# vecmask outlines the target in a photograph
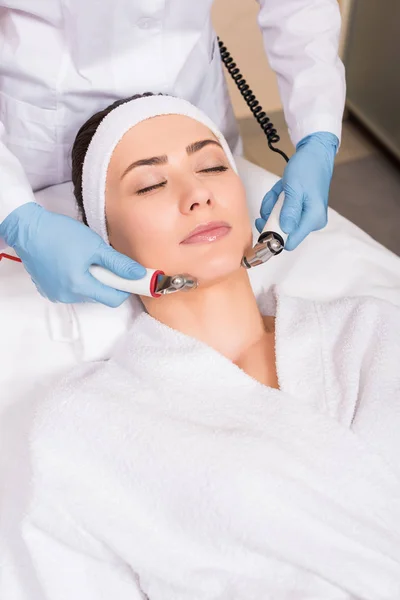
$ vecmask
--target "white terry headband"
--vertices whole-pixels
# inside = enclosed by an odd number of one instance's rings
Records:
[[[224,137],[212,121],[204,113],[187,101],[170,96],[155,95],[138,98],[125,103],[112,110],[100,123],[90,143],[83,163],[82,180],[82,194],[84,207],[88,224],[90,228],[100,235],[105,242],[109,243],[106,224],[105,205],[105,189],[108,166],[115,148],[125,133],[140,122],[153,117],[170,114],[187,116],[207,126],[217,138],[223,149],[232,168],[237,172],[235,162],[229,147]]]

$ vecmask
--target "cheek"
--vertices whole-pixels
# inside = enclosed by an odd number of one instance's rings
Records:
[[[109,229],[109,237],[111,245],[118,251],[128,256],[147,267],[152,268],[162,268],[172,250],[176,245],[173,237],[176,230],[176,217],[172,211],[165,210],[165,206],[160,206],[160,202],[154,196],[145,198],[129,198],[124,201],[107,206],[107,217]]]
[[[233,180],[230,181],[230,185],[225,187],[223,194],[225,209],[229,211],[231,221],[237,232],[238,237],[243,240],[245,244],[252,243],[252,227],[249,214],[245,189],[240,179],[236,176]]]

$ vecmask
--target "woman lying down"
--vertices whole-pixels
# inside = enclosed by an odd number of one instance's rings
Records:
[[[400,598],[400,311],[392,305],[372,299],[351,299],[322,303],[284,296],[276,290],[256,302],[246,270],[238,265],[253,240],[244,190],[224,138],[204,115],[185,101],[163,96],[150,96],[117,103],[91,118],[80,130],[73,151],[73,175],[77,200],[88,223],[117,249],[143,264],[170,273],[189,273],[199,280],[199,289],[157,298],[142,297],[144,308],[110,360],[78,368],[39,407],[31,439],[33,495],[22,524],[24,550],[9,582],[10,590],[26,588],[26,597],[38,600],[134,600],[267,600],[333,599],[392,600]],[[198,233],[199,226],[212,223],[213,230]]]

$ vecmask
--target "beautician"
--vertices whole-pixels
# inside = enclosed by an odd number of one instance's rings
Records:
[[[70,151],[79,125],[89,116],[117,99],[148,91],[166,93],[187,99],[204,111],[221,129],[235,153],[242,149],[224,78],[217,40],[211,22],[212,0],[105,0],[101,2],[76,0],[3,0],[0,11],[0,247],[11,246],[22,260],[40,293],[52,301],[67,302],[97,301],[116,308],[129,295],[98,283],[88,272],[90,264],[98,264],[125,278],[139,279],[146,273],[143,267],[106,245],[98,235],[78,221],[46,210],[35,202],[34,191],[70,180]],[[344,69],[338,55],[340,16],[337,0],[259,0],[260,10],[258,20],[269,62],[277,75],[285,116],[296,151],[287,165],[283,178],[264,196],[259,229],[271,210],[283,186],[286,197],[281,216],[281,227],[289,236],[286,248],[292,250],[312,231],[326,226],[329,189],[334,160],[339,143],[345,92]]]

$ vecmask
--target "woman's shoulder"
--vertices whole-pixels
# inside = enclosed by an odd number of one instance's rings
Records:
[[[99,386],[104,373],[107,369],[108,365],[108,361],[92,361],[94,362],[84,363],[76,367],[56,381],[48,391],[37,404],[34,421],[36,429],[42,428],[48,420],[56,420],[59,415],[72,409],[77,402],[82,405],[81,398],[85,396],[87,400],[91,396],[93,389]]]
[[[304,335],[310,335],[311,331],[318,332],[324,353],[337,355],[340,351],[347,356],[352,353],[354,359],[358,356],[360,361],[364,358],[365,352],[376,344],[378,337],[383,344],[388,338],[392,344],[397,339],[400,345],[400,307],[389,301],[369,296],[350,296],[334,299],[314,300],[289,296],[277,292],[277,316],[282,315],[290,324],[286,323],[286,331],[292,326],[297,330],[302,330]]]
[[[60,445],[60,440],[67,447],[65,443],[70,435],[72,445],[82,431],[83,423],[93,411],[93,400],[101,389],[101,382],[104,372],[107,368],[107,362],[86,363],[75,368],[69,373],[58,380],[44,396],[37,401],[30,434],[30,444],[33,455],[37,449],[42,450],[47,447],[55,449]]]
[[[345,424],[350,426],[358,412],[365,410],[365,406],[379,402],[385,389],[385,402],[398,396],[400,382],[399,378],[398,357],[400,357],[400,308],[390,302],[372,297],[348,297],[333,301],[313,303],[320,333],[320,349],[325,381],[325,394],[331,414]]]
[[[104,442],[108,427],[112,430],[113,413],[117,399],[110,384],[115,379],[117,388],[120,375],[116,372],[119,368],[110,361],[97,361],[79,366],[61,379],[52,388],[49,393],[37,402],[29,436],[31,459],[35,477],[41,472],[53,473],[60,470],[60,466],[77,465],[83,466],[92,463]]]
[[[399,322],[400,316],[400,297],[399,306],[387,300],[371,296],[346,296],[335,298],[319,298],[315,299],[289,294],[280,286],[274,286],[262,297],[260,304],[264,309],[262,314],[291,314],[294,320],[298,321],[304,316],[313,314],[317,316],[322,327],[329,327],[332,331],[341,329],[343,324],[350,322],[354,324],[362,323],[371,325],[378,322],[391,321]]]
[[[315,304],[321,331],[321,351],[324,367],[325,394],[330,413],[343,424],[349,427],[389,463],[398,472],[399,439],[398,434],[400,421],[399,417],[400,379],[400,308],[390,302],[370,297],[362,298],[345,298],[335,302]]]
[[[393,355],[400,356],[400,308],[387,300],[367,296],[363,297],[348,297],[326,302],[317,302],[313,304],[320,332],[323,353],[348,370],[353,365],[353,372],[363,372],[369,370],[381,360],[383,356]]]
[[[326,301],[318,301],[313,303],[314,309],[318,317],[321,328],[328,336],[329,332],[331,337],[336,337],[340,334],[346,333],[346,338],[353,332],[357,332],[365,337],[372,335],[382,328],[386,329],[389,326],[399,326],[400,322],[400,307],[388,301],[370,296],[361,296],[359,297],[347,297]]]
[[[124,374],[113,360],[87,364],[75,369],[58,383],[37,405],[29,436],[29,458],[32,488],[32,511],[43,496],[55,500],[70,514],[80,522],[87,518],[91,503],[88,498],[101,497],[102,491],[109,481],[123,472],[123,456],[129,456],[129,442],[133,439],[138,426],[137,413],[132,407],[134,390],[130,387],[130,396],[123,397],[117,392]]]

